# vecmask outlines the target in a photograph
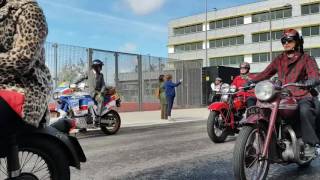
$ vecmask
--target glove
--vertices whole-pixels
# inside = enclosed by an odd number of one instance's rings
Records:
[[[317,83],[317,81],[313,79],[310,79],[306,81],[305,82],[304,84],[308,87],[314,87]]]
[[[250,80],[248,80],[244,85],[244,87],[248,87],[255,83],[254,81]]]

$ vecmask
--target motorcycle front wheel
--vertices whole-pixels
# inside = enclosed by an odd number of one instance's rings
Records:
[[[118,113],[112,111],[101,117],[101,120],[100,125],[101,129],[105,134],[110,135],[116,134],[119,130],[121,125],[121,121],[120,117]]]
[[[70,173],[69,164],[63,150],[59,146],[57,143],[51,142],[46,139],[40,138],[33,138],[35,139],[26,140],[18,144],[19,148],[19,160],[21,168],[21,175],[16,179],[32,180],[36,180],[40,179],[47,180],[70,180]],[[7,158],[0,158],[0,179],[5,179],[8,177],[7,168]]]
[[[207,123],[207,131],[208,135],[213,142],[216,143],[220,143],[224,142],[228,135],[228,128],[224,127],[221,127],[224,125],[221,123],[225,122],[222,115],[221,116],[220,112],[215,111],[211,111],[208,118]]]
[[[261,159],[261,155],[263,151],[263,148],[266,137],[266,131],[262,128],[255,128],[250,126],[246,126],[241,129],[238,137],[236,141],[233,156],[233,164],[235,179],[238,180],[252,180],[250,179],[262,180],[266,179],[268,173],[270,162],[266,159]]]

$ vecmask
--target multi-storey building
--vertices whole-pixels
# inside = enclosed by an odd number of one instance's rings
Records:
[[[280,40],[282,34],[282,30],[286,28],[292,28],[296,29],[303,35],[305,43],[304,48],[311,55],[315,57],[318,63],[320,62],[320,0],[266,0],[254,3],[207,12],[207,22],[205,13],[195,15],[181,18],[170,21],[169,26],[168,49],[168,54],[169,58],[184,60],[189,60],[202,62],[203,66],[215,65],[238,66],[240,62],[246,61],[252,64],[252,71],[258,72],[265,68],[270,60],[270,47],[272,47],[272,56],[274,57],[282,51],[282,47]],[[206,51],[208,59],[206,59]]]

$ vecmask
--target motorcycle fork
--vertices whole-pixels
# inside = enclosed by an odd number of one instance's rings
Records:
[[[230,118],[231,121],[230,122],[231,128],[234,129],[234,117],[231,117],[232,113],[232,110],[234,106],[233,102],[233,98],[232,95],[229,99],[229,103],[228,101],[229,106],[227,111],[226,120],[228,120]],[[226,123],[228,123],[227,121]]]
[[[273,106],[271,114],[270,119],[268,126],[267,136],[264,144],[262,156],[263,159],[266,159],[268,154],[268,151],[270,144],[273,132],[275,127],[275,123],[277,119],[277,115],[280,102],[280,99],[278,99],[273,103],[272,104]]]
[[[8,142],[7,162],[7,170],[9,179],[15,178],[20,176],[21,174],[21,168],[19,160],[19,155],[17,142],[16,135],[13,135],[9,137]]]

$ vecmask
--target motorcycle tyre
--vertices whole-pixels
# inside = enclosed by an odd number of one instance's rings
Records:
[[[217,116],[219,116],[220,113],[216,111],[211,111],[208,118],[207,123],[207,131],[209,138],[213,141],[211,142],[217,143],[221,143],[225,142],[225,140],[229,134],[228,128],[225,128],[220,136],[217,136],[214,130],[215,126],[214,125],[214,121]]]
[[[121,124],[121,120],[120,116],[116,113],[112,112],[110,112],[101,117],[104,118],[109,115],[111,114],[116,118],[116,122],[117,126],[116,127],[113,131],[109,131],[106,126],[101,125],[101,124],[100,122],[100,127],[103,132],[107,135],[111,135],[115,134],[119,131]]]
[[[245,155],[244,150],[245,152],[245,146],[250,135],[253,130],[255,130],[255,128],[250,126],[246,126],[241,129],[241,130],[238,137],[237,138],[234,148],[233,157],[233,167],[234,171],[235,179],[240,180],[246,180],[246,178],[244,170],[244,161]],[[259,180],[265,180],[268,174],[270,163],[271,162],[267,161],[266,168]]]
[[[42,138],[29,138],[29,140],[25,140],[21,143],[18,144],[19,148],[19,151],[24,151],[31,152],[40,156],[45,160],[52,178],[52,180],[70,180],[70,171],[68,159],[65,154],[60,145]],[[23,175],[22,173],[22,177],[23,179]]]

